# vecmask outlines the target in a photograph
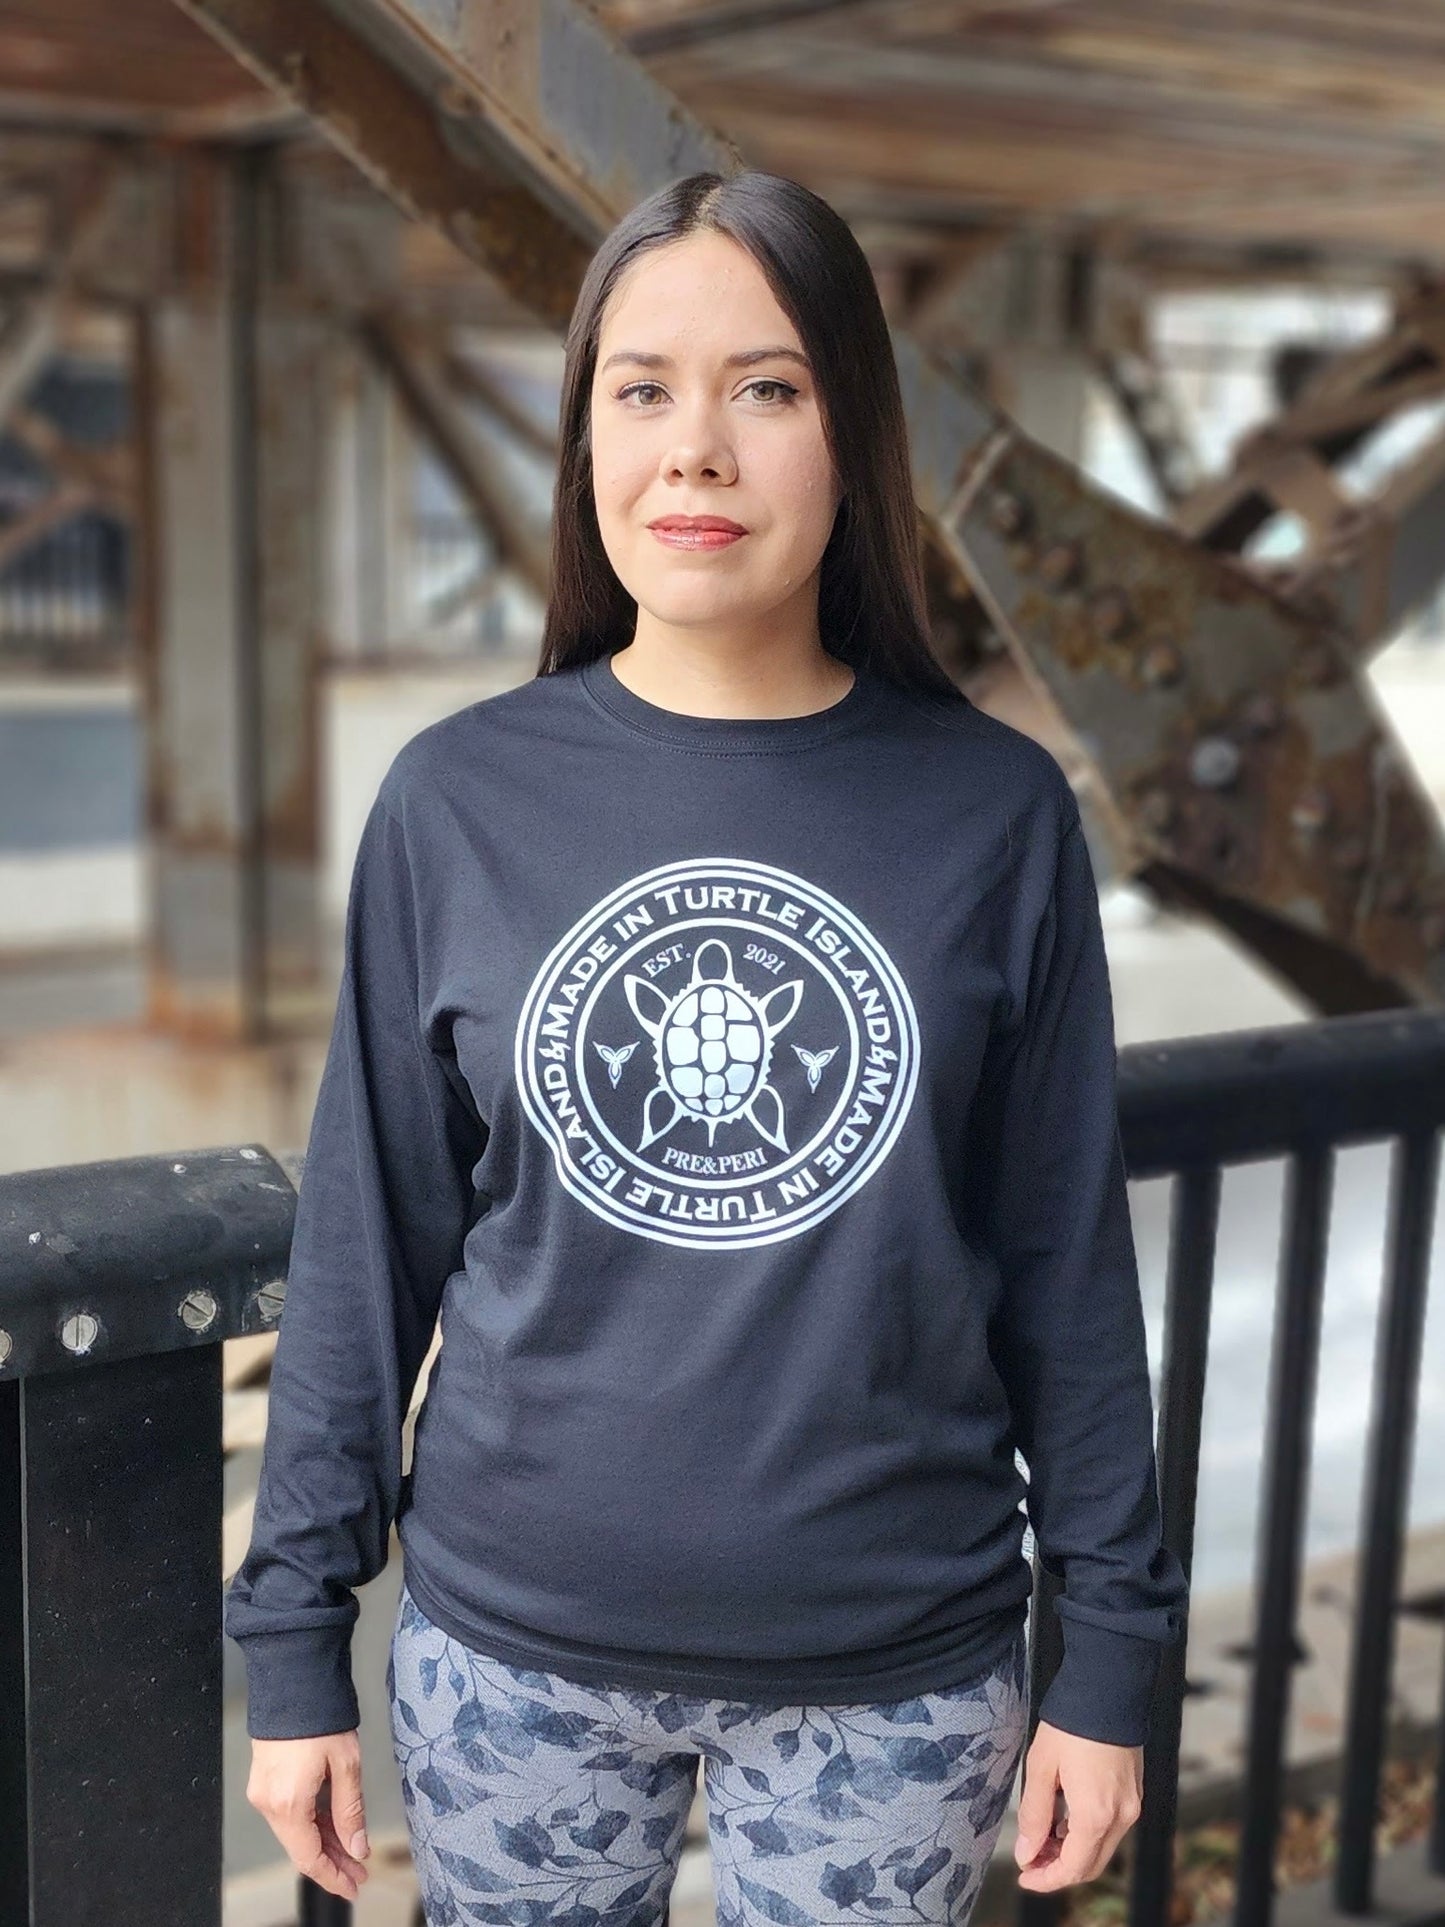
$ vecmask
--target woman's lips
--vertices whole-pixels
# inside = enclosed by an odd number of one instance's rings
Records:
[[[677,549],[696,550],[722,549],[741,539],[744,531],[651,526],[651,533],[666,545]]]

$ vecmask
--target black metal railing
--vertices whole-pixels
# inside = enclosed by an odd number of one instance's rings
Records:
[[[245,1145],[32,1171],[0,1179],[0,1927],[132,1927],[220,1921],[222,1870],[220,1531],[222,1500],[221,1339],[276,1328],[301,1161]],[[1222,1168],[1282,1156],[1287,1179],[1267,1414],[1251,1685],[1239,1807],[1237,1927],[1261,1927],[1274,1909],[1273,1866],[1285,1787],[1285,1751],[1334,1152],[1345,1144],[1389,1140],[1393,1171],[1355,1595],[1333,1905],[1345,1914],[1371,1911],[1379,1799],[1445,1098],[1445,1011],[1398,1010],[1121,1050],[1118,1115],[1130,1178],[1173,1178],[1159,1407],[1159,1475],[1166,1541],[1190,1569]],[[1144,1811],[1129,1838],[1130,1927],[1164,1927],[1170,1915],[1186,1641],[1165,1649],[1145,1763]],[[1036,1708],[1062,1654],[1053,1580],[1035,1561],[1031,1693]],[[1445,1911],[1445,1829],[1438,1792],[1419,1908],[1396,1917],[1401,1927]],[[298,1908],[302,1924],[350,1921],[351,1906],[302,1880]],[[1017,1892],[1019,1927],[1055,1918],[1066,1896]]]

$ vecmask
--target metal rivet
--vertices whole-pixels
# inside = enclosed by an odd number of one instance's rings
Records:
[[[293,96],[305,98],[312,92],[311,66],[304,54],[297,50],[291,49],[283,52],[281,61],[284,85]]]
[[[187,1169],[185,1162],[174,1162],[171,1167],[174,1173],[184,1173]]]
[[[252,1147],[242,1147],[240,1151],[241,1157],[248,1160],[255,1160],[259,1159],[260,1153]]]
[[[1182,673],[1183,664],[1177,650],[1170,643],[1156,643],[1150,647],[1141,662],[1141,673],[1145,682],[1152,686],[1162,686],[1177,683]]]
[[[1039,574],[1047,587],[1056,591],[1068,588],[1076,582],[1081,572],[1082,557],[1079,545],[1073,541],[1052,545],[1044,554],[1039,562]]]
[[[1028,513],[1026,506],[1020,498],[1006,490],[998,490],[992,495],[989,508],[989,523],[1000,536],[1011,537],[1020,534],[1027,525]]]
[[[454,119],[476,118],[479,110],[476,102],[467,90],[456,80],[448,80],[438,88],[435,97],[436,107],[446,117]]]
[[[1253,735],[1262,735],[1270,733],[1279,728],[1283,720],[1283,710],[1280,701],[1273,695],[1263,690],[1250,696],[1241,707],[1240,719],[1244,727]]]
[[[1190,774],[1196,784],[1209,788],[1223,788],[1233,783],[1238,775],[1242,760],[1240,749],[1230,738],[1219,736],[1209,736],[1201,739],[1193,748],[1190,758]]]
[[[1092,626],[1102,640],[1114,640],[1124,632],[1131,620],[1131,611],[1128,599],[1122,590],[1115,587],[1108,587],[1099,591],[1092,600],[1090,611]]]
[[[1140,817],[1147,827],[1156,831],[1166,830],[1174,819],[1174,800],[1165,789],[1154,789],[1145,794],[1140,803]]]
[[[1364,867],[1368,852],[1365,840],[1360,834],[1350,834],[1340,839],[1330,850],[1329,863],[1334,870],[1347,873],[1355,873]]]
[[[80,1313],[67,1318],[62,1325],[60,1335],[63,1346],[73,1354],[82,1355],[90,1350],[100,1332],[100,1322],[93,1314]]]
[[[280,1316],[284,1303],[286,1291],[286,1284],[284,1280],[276,1280],[261,1287],[257,1296],[257,1304],[264,1319],[269,1322]]]
[[[4,1365],[9,1359],[13,1350],[13,1341],[9,1332],[0,1328],[0,1365]]]
[[[180,1307],[180,1316],[188,1328],[194,1331],[206,1330],[215,1320],[218,1313],[217,1301],[208,1289],[198,1288],[187,1294]]]
[[[1331,800],[1327,792],[1317,788],[1303,792],[1291,806],[1290,821],[1295,829],[1306,834],[1313,834],[1319,831],[1329,819],[1331,814]]]
[[[43,1234],[38,1230],[31,1232],[28,1236],[28,1242],[31,1244],[37,1244],[42,1242]]]
[[[1339,672],[1339,662],[1333,650],[1323,642],[1313,643],[1304,653],[1300,662],[1300,671],[1305,682],[1313,686],[1323,686],[1333,681]]]

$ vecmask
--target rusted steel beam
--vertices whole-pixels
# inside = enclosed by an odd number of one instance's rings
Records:
[[[134,464],[131,450],[125,444],[87,445],[69,437],[46,416],[31,407],[18,407],[7,424],[10,437],[24,446],[51,474],[57,484],[64,484],[114,515],[124,518],[133,512]]]
[[[63,481],[58,487],[38,500],[27,510],[0,528],[0,572],[7,568],[28,549],[60,525],[93,505],[94,499],[90,491],[82,485]]]
[[[1165,503],[1177,503],[1198,484],[1199,469],[1195,451],[1153,356],[1100,349],[1092,355],[1093,365],[1135,438],[1135,444]]]
[[[938,525],[965,560],[997,627],[1064,715],[1102,778],[1099,797],[1141,880],[1173,905],[1209,915],[1325,1012],[1342,1013],[1404,1001],[1445,1002],[1445,859],[1436,811],[1350,658],[1348,641],[1261,588],[1238,561],[1178,541],[1172,530],[1093,490],[1070,464],[1002,426],[949,499],[939,498]]]
[[[550,531],[536,526],[518,503],[515,487],[485,438],[470,425],[449,386],[442,355],[421,336],[390,317],[371,316],[358,326],[358,337],[367,352],[388,377],[419,432],[448,471],[482,528],[499,543],[506,558],[543,600],[550,589]]]
[[[557,453],[556,433],[542,427],[507,391],[501,381],[451,344],[443,347],[445,373],[452,387],[481,403],[488,414],[501,424],[512,437],[544,460],[555,461]]]
[[[919,504],[977,589],[1000,636],[1067,720],[1100,778],[1125,860],[1167,895],[1208,909],[1329,1013],[1445,997],[1445,848],[1435,810],[1350,663],[1340,634],[1287,605],[1236,562],[1139,515],[1020,432],[980,395],[894,330]],[[735,155],[654,84],[583,8],[564,0],[176,0],[296,100],[405,208],[443,225],[459,246],[555,326],[568,320],[590,241],[662,182],[703,166],[729,173]]]
[[[555,8],[488,8],[497,18],[491,47],[479,48],[485,72],[500,83],[462,80],[442,46],[430,38],[411,47],[403,37],[408,24],[383,7],[334,13],[318,0],[177,0],[182,9],[218,36],[248,67],[307,113],[376,185],[414,217],[434,224],[544,322],[564,328],[592,247],[605,227],[600,206],[589,217],[558,189],[549,195],[509,142],[515,119],[502,108],[499,92],[510,83],[516,105],[526,106],[528,53],[539,39],[533,13],[553,15]],[[502,60],[496,52],[510,25],[515,28],[517,59]],[[534,100],[539,90],[535,67],[529,92]]]
[[[1369,438],[1416,407],[1445,398],[1445,287],[1421,289],[1403,303],[1383,335],[1330,358],[1293,402],[1239,444],[1228,472],[1207,481],[1173,506],[1173,520],[1185,533],[1217,552],[1236,552],[1279,511],[1294,511],[1309,534],[1304,550],[1278,573],[1279,585],[1292,600],[1344,625],[1362,658],[1381,649],[1445,578],[1445,555],[1438,536],[1445,510],[1445,432],[1438,428],[1369,501],[1355,498],[1341,483],[1337,470]]]
[[[123,210],[128,174],[100,148],[86,156],[75,177],[59,186],[50,224],[57,232],[56,244],[43,269],[43,282],[26,301],[13,303],[0,326],[0,427],[23,399],[54,351],[64,311],[77,283],[111,234]]]
[[[147,735],[146,816],[155,856],[153,945],[148,962],[151,1022],[175,1033],[250,1041],[313,1024],[323,998],[317,937],[319,881],[319,699],[312,658],[320,604],[318,503],[324,325],[280,278],[278,183],[259,155],[215,152],[188,157],[178,183],[171,285],[145,314],[138,414],[142,460],[138,625]]]

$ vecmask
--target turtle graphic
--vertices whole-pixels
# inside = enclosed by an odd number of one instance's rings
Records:
[[[730,946],[721,938],[708,938],[694,952],[691,979],[670,999],[644,978],[627,974],[623,985],[635,1017],[654,1040],[658,1079],[644,1103],[644,1135],[637,1149],[644,1150],[686,1117],[707,1125],[709,1150],[719,1127],[746,1118],[767,1141],[787,1152],[781,1098],[768,1080],[774,1039],[795,1015],[805,986],[800,978],[758,997],[737,981]]]

